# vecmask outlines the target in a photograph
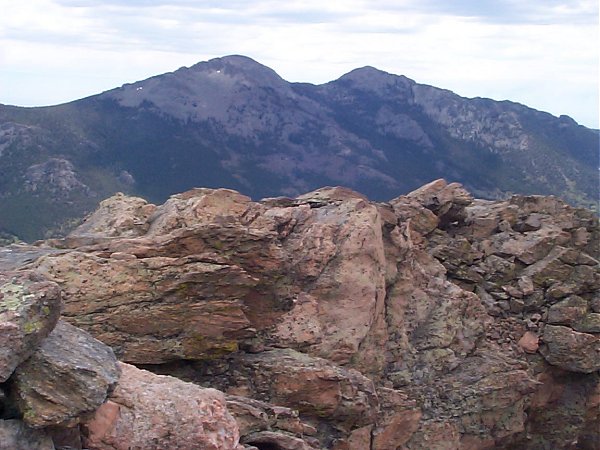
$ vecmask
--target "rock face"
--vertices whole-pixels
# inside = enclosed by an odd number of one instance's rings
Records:
[[[375,203],[346,188],[324,188],[292,199],[281,197],[255,202],[232,190],[195,189],[172,197],[160,207],[122,195],[109,199],[66,239],[45,242],[56,249],[29,263],[26,269],[61,286],[64,300],[63,318],[112,347],[119,359],[183,381],[162,377],[125,365],[118,386],[94,415],[81,419],[86,448],[186,448],[186,435],[206,440],[205,448],[236,448],[239,441],[249,449],[333,449],[338,450],[540,448],[598,449],[599,340],[598,219],[592,212],[571,207],[552,197],[518,197],[496,202],[476,200],[460,185],[439,180],[387,203]],[[14,384],[9,384],[7,399],[14,395]],[[220,425],[209,425],[212,416]]]
[[[31,192],[35,192],[42,189],[48,190],[58,199],[70,191],[77,190],[87,195],[94,195],[85,184],[78,180],[73,164],[68,160],[56,158],[52,158],[42,164],[36,164],[28,167],[25,176],[25,189]]]

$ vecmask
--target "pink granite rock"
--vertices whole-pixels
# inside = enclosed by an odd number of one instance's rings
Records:
[[[239,433],[237,424],[227,409],[224,394],[213,389],[205,389],[172,377],[156,375],[127,364],[121,363],[122,376],[117,387],[106,403],[101,406],[92,417],[83,422],[84,445],[91,450],[128,450],[132,449],[157,450],[170,449],[191,450],[195,449],[214,450],[238,450]]]

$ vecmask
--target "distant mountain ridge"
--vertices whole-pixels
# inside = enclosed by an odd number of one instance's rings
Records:
[[[234,188],[254,198],[283,195],[291,196],[326,185],[345,185],[378,200],[387,200],[437,178],[461,182],[478,197],[498,198],[511,193],[557,195],[574,204],[592,206],[598,199],[598,131],[581,126],[565,115],[558,118],[513,102],[463,98],[449,91],[425,85],[369,67],[359,68],[327,84],[288,83],[267,67],[243,56],[228,56],[207,61],[66,104],[40,108],[25,108],[0,105],[0,171],[0,232],[31,240],[71,226],[75,219],[96,206],[99,201],[117,191],[143,196],[154,202],[164,201],[168,195],[197,186]]]

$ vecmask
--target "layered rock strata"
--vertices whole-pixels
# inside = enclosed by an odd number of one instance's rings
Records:
[[[136,436],[149,436],[147,420],[157,422],[154,448],[213,448],[234,448],[238,445],[260,449],[372,449],[599,448],[600,291],[598,218],[591,212],[571,207],[553,197],[519,196],[496,202],[476,200],[458,184],[438,180],[388,203],[375,203],[345,188],[324,188],[296,198],[273,198],[255,202],[232,190],[197,189],[174,196],[160,207],[122,194],[109,199],[66,239],[40,244],[46,253],[24,267],[29,271],[61,288],[63,300],[62,318],[110,346],[120,360],[159,373],[155,376],[124,364],[120,382],[95,414],[74,420],[87,448],[117,449],[140,446]],[[214,426],[188,412],[214,417],[228,433],[222,442],[210,444]],[[184,444],[185,436],[202,436],[207,447]],[[19,391],[10,379],[5,404]],[[161,411],[154,419],[143,418],[152,410]],[[126,387],[134,379],[137,389]]]

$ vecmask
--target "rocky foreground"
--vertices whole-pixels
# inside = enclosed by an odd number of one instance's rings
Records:
[[[174,196],[158,207],[138,198],[117,195],[101,203],[100,208],[66,239],[0,249],[0,449],[260,449],[264,450],[521,449],[600,449],[600,288],[598,219],[591,211],[573,208],[552,197],[517,197],[501,202],[475,200],[460,186],[439,180],[387,203],[376,203],[344,188],[324,188],[293,199],[276,198],[255,202],[231,190],[197,189]]]

